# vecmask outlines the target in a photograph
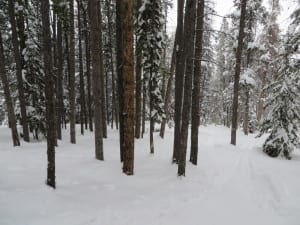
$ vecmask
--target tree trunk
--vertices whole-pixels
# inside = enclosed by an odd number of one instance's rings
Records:
[[[89,18],[90,26],[91,46],[92,60],[93,87],[94,107],[95,134],[95,151],[96,159],[100,160],[104,160],[103,151],[103,124],[102,119],[103,119],[102,115],[103,111],[102,108],[103,104],[102,99],[102,92],[101,88],[103,87],[101,76],[103,76],[103,70],[101,62],[102,59],[101,38],[102,33],[101,28],[101,22],[99,19],[99,10],[97,6],[97,0],[89,0],[88,5]]]
[[[122,56],[123,52],[122,45],[123,29],[122,25],[123,17],[122,19],[123,14],[122,9],[122,4],[123,3],[118,0],[116,3],[116,35],[117,49],[116,53],[117,57],[117,65],[118,85],[118,93],[119,99],[118,97],[119,109],[119,126],[120,146],[120,161],[123,162],[124,156],[124,128],[123,109],[123,102],[124,102],[123,98],[124,94],[123,81],[123,65],[122,67],[123,60]]]
[[[197,166],[198,150],[198,131],[200,119],[200,91],[202,76],[201,70],[202,48],[203,37],[204,19],[204,14],[205,0],[198,0],[197,9],[196,33],[195,48],[195,57],[194,76],[193,82],[192,105],[192,110],[191,133],[191,147],[190,162]]]
[[[69,26],[70,42],[69,59],[70,63],[69,86],[69,91],[70,111],[70,142],[74,144],[76,143],[76,113],[75,92],[75,38],[74,17],[74,0],[69,0],[69,11],[70,9],[69,16]]]
[[[110,54],[110,68],[111,74],[112,96],[112,108],[111,117],[112,115],[111,124],[111,128],[113,128],[113,124],[115,120],[116,123],[116,128],[118,127],[117,118],[117,109],[116,105],[117,103],[116,99],[115,80],[115,74],[114,59],[113,50],[114,50],[113,46],[112,35],[113,31],[112,24],[112,16],[110,4],[111,4],[111,0],[109,0],[108,2],[107,0],[108,7],[107,5],[108,13],[107,11],[108,29],[108,41],[109,49],[111,49]]]
[[[122,120],[123,126],[122,131],[120,134],[120,140],[122,139],[121,145],[122,145],[123,165],[123,172],[128,175],[133,175],[134,171],[134,86],[134,63],[133,40],[133,15],[134,9],[132,0],[117,0],[116,4],[116,8],[117,18],[116,24],[120,24],[117,27],[117,40],[122,42],[118,43],[117,58],[118,72],[119,82],[123,82],[118,86],[122,88],[121,91],[119,88],[119,95],[122,90],[122,97],[119,101],[123,101],[120,105],[120,115],[122,115]]]
[[[15,117],[13,102],[11,96],[9,87],[9,83],[7,77],[5,69],[4,58],[4,54],[3,45],[2,36],[0,33],[0,77],[2,82],[4,94],[5,99],[7,108],[8,116],[9,126],[11,129],[11,131],[13,143],[14,146],[20,146],[19,135],[18,135],[16,118]]]
[[[92,101],[91,88],[92,90],[91,83],[90,62],[90,47],[89,38],[88,24],[86,12],[81,3],[81,8],[83,13],[84,27],[85,48],[85,55],[86,71],[87,89],[87,105],[89,130],[92,132],[93,130],[93,116],[92,105]]]
[[[153,77],[152,79],[153,74],[152,73],[152,69],[150,69],[149,80],[149,101],[150,105],[149,109],[150,113],[150,152],[152,154],[154,154],[154,142],[153,135],[154,131],[155,123],[153,116],[151,114],[153,112],[154,106],[153,86],[153,81],[152,83]]]
[[[57,27],[57,68],[56,97],[57,102],[56,103],[56,112],[57,120],[56,124],[57,128],[57,138],[61,140],[62,138],[61,128],[62,124],[63,112],[64,108],[63,95],[63,53],[62,34],[62,23],[60,18],[58,18]]]
[[[246,4],[247,0],[241,0],[241,12],[239,30],[238,44],[236,54],[236,64],[235,68],[234,85],[234,92],[232,110],[232,117],[231,138],[231,143],[232,145],[236,145],[236,134],[238,119],[238,106],[239,86],[240,74],[243,45],[244,33],[245,22],[246,12]]]
[[[9,18],[11,26],[12,32],[12,39],[14,56],[16,65],[17,85],[19,97],[21,112],[21,121],[23,128],[24,141],[28,142],[30,141],[29,136],[29,129],[27,120],[26,105],[24,90],[23,80],[22,73],[22,61],[21,57],[17,31],[16,26],[15,14],[14,7],[14,0],[9,0],[8,2],[8,6]]]
[[[84,80],[83,67],[82,48],[82,41],[81,20],[81,13],[80,0],[77,0],[77,12],[78,18],[77,16],[78,24],[78,38],[79,58],[79,66],[80,86],[80,114],[81,132],[82,136],[84,133],[84,124],[87,125],[86,111],[85,94],[85,87]]]
[[[55,123],[55,114],[54,85],[52,69],[51,43],[50,25],[49,12],[49,8],[50,8],[48,0],[42,0],[41,3],[42,25],[43,29],[43,48],[44,64],[45,82],[45,86],[46,108],[47,130],[47,152],[48,158],[47,181],[47,185],[48,185],[54,188],[56,187],[55,180],[55,130],[56,132]]]
[[[177,7],[177,34],[176,57],[175,80],[175,118],[174,136],[173,153],[172,160],[173,164],[174,162],[178,163],[178,147],[180,144],[180,133],[181,125],[182,105],[184,74],[185,62],[183,58],[183,20],[184,0],[178,0]]]
[[[248,87],[246,87],[245,90],[245,103],[244,116],[243,121],[244,119],[243,126],[244,134],[247,135],[248,135],[249,125],[248,126],[249,114],[249,93],[250,91]]]
[[[136,81],[135,101],[135,138],[139,139],[141,134],[141,118],[142,114],[141,110],[142,110],[141,106],[142,100],[142,56],[141,48],[142,48],[140,41],[137,40],[135,53],[136,57],[136,63],[135,67]],[[142,4],[142,2],[141,0],[137,0],[136,3],[136,14],[138,14],[138,11]]]
[[[102,69],[101,78],[101,82],[102,84],[101,89],[102,107],[102,120],[103,138],[107,138],[107,124],[106,119],[107,121],[106,112],[106,99],[107,101],[105,94],[105,88],[103,66],[103,62],[102,51],[99,53],[101,54],[100,59],[101,57],[100,65]],[[97,5],[98,13],[98,19],[100,22],[100,29],[102,25],[101,24],[102,19],[100,2],[99,1]],[[99,38],[100,46],[101,50],[102,48],[102,34]]]
[[[161,124],[160,133],[160,137],[163,138],[164,138],[165,130],[166,123],[169,116],[169,106],[171,99],[172,87],[174,74],[175,70],[176,54],[177,30],[176,32],[175,39],[174,43],[172,56],[171,61],[170,72],[167,84],[166,95],[165,93],[164,104],[164,110],[166,115],[165,118],[164,117]]]
[[[144,132],[145,134],[145,130],[146,114],[146,102],[147,94],[146,87],[147,89],[146,85],[147,86],[144,77],[142,80],[143,88],[143,92],[142,107],[142,135],[141,133],[143,139]]]
[[[184,176],[185,174],[186,156],[188,135],[189,121],[191,111],[192,89],[193,72],[194,42],[195,25],[196,11],[196,0],[187,0],[185,12],[184,27],[184,37],[183,41],[184,45],[184,57],[183,59],[186,63],[185,73],[184,90],[184,95],[182,111],[182,121],[180,133],[180,144],[181,145],[177,146],[178,150],[178,176]]]

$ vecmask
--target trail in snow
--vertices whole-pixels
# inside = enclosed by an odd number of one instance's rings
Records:
[[[224,127],[210,126],[200,128],[199,137],[199,165],[195,167],[187,162],[187,176],[181,179],[176,176],[177,166],[171,164],[170,157],[172,153],[173,134],[171,130],[167,131],[165,139],[161,140],[157,133],[155,139],[155,154],[150,156],[148,146],[149,142],[148,137],[143,140],[136,140],[135,159],[135,176],[129,177],[122,174],[119,159],[118,131],[109,130],[109,138],[104,140],[105,161],[101,162],[94,159],[93,140],[93,134],[88,132],[85,136],[77,136],[77,145],[68,144],[68,131],[64,132],[64,141],[60,142],[56,153],[57,175],[57,190],[52,190],[44,184],[46,173],[46,146],[44,142],[38,143],[24,143],[18,148],[11,147],[9,129],[0,127],[0,225],[51,225],[55,224],[64,225],[138,225],[142,224],[151,225],[190,225],[194,224],[217,225],[255,225],[300,225],[300,155],[299,150],[295,151],[292,161],[270,158],[260,151],[264,139],[254,139],[254,135],[245,136],[238,132],[238,143],[236,147],[229,145],[230,130]]]

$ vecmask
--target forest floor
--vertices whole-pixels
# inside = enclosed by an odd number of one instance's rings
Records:
[[[246,136],[239,132],[237,139],[238,143],[236,147],[230,145],[230,129],[217,126],[200,127],[198,166],[194,166],[188,162],[186,170],[186,177],[177,178],[177,166],[171,163],[173,140],[173,131],[167,130],[163,141],[155,132],[155,154],[150,156],[148,133],[145,139],[136,140],[135,155],[135,175],[130,177],[122,174],[119,159],[119,150],[118,131],[109,129],[108,134],[109,138],[104,141],[104,151],[105,161],[97,161],[94,157],[94,143],[93,134],[87,131],[85,136],[77,135],[77,145],[69,144],[69,131],[64,131],[64,137],[56,151],[57,190],[53,190],[45,185],[47,163],[45,142],[31,143],[22,143],[22,147],[12,148],[9,128],[0,127],[0,225],[7,225],[161,225],[300,225],[300,153],[299,149],[294,152],[290,161],[282,158],[271,158],[262,153],[261,147],[265,137],[258,139],[253,134]]]

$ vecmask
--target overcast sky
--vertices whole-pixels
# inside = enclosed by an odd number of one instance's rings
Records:
[[[282,30],[286,30],[285,29],[289,23],[289,17],[290,15],[294,10],[298,3],[299,4],[300,0],[280,0],[281,9],[281,13],[279,17],[278,18],[278,23],[279,23]],[[215,10],[216,10],[218,14],[223,16],[229,13],[233,10],[233,0],[214,0],[215,4]],[[170,32],[174,32],[176,27],[177,13],[176,14],[177,8],[177,0],[173,0],[173,8],[170,10],[168,18],[168,31]],[[219,17],[214,17],[214,27],[215,29],[219,29],[220,25],[222,19]],[[268,7],[268,4],[269,0],[263,0],[265,6]]]

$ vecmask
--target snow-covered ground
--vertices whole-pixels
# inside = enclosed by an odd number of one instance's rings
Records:
[[[155,133],[155,154],[150,156],[148,146],[148,137],[143,140],[136,140],[135,157],[135,175],[130,177],[122,174],[119,156],[118,132],[114,130],[109,130],[108,139],[104,141],[105,162],[94,160],[93,134],[89,132],[84,136],[77,135],[77,144],[73,145],[68,142],[69,138],[69,131],[64,131],[64,141],[60,142],[56,155],[57,187],[56,191],[47,187],[44,183],[46,176],[46,146],[45,142],[37,143],[22,143],[22,147],[16,149],[12,147],[8,128],[0,127],[0,225],[7,225],[161,225],[300,225],[300,150],[294,152],[293,159],[289,161],[281,158],[271,159],[260,151],[263,139],[254,139],[253,135],[245,136],[238,132],[238,144],[235,148],[229,144],[230,136],[230,130],[223,127],[209,126],[200,128],[200,142],[198,167],[187,163],[186,177],[180,179],[176,176],[177,166],[170,163],[172,151],[173,135],[172,131],[168,130],[165,139],[161,139]]]

